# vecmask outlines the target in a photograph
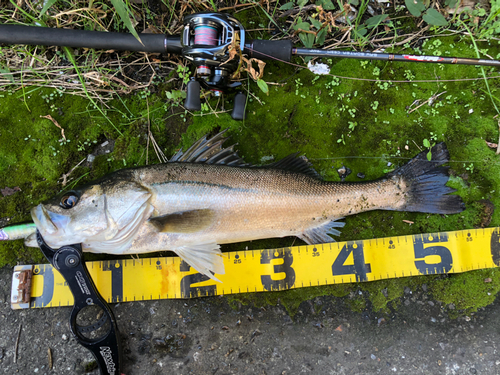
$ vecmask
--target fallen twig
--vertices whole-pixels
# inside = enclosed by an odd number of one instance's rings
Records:
[[[48,364],[49,370],[52,370],[53,364],[52,352],[50,346],[47,350],[48,356]]]
[[[72,172],[81,164],[86,160],[88,159],[86,158],[84,158],[66,174],[63,174],[61,178],[63,179],[62,184],[62,186],[65,186],[67,183],[67,179]]]
[[[499,137],[499,141],[497,147],[496,154],[499,155],[500,153],[500,134]],[[499,130],[500,133],[500,119],[498,122]]]
[[[20,324],[19,327],[18,333],[15,345],[14,356],[14,363],[17,363],[17,356],[19,343],[21,331],[22,329],[22,324]]]
[[[64,130],[58,123],[51,115],[48,115],[44,116],[40,115],[41,118],[45,118],[51,120],[54,124],[56,126],[60,129],[61,129],[61,134],[63,139],[66,141],[66,136],[65,138]]]
[[[409,114],[426,104],[429,103],[430,106],[439,96],[440,96],[447,92],[447,91],[440,92],[442,93],[432,95],[431,97],[424,102],[419,105],[413,109],[408,112],[408,114]]]

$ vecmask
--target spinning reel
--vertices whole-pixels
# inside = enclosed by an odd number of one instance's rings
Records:
[[[230,82],[231,76],[237,69],[239,62],[239,58],[230,58],[230,48],[238,47],[243,52],[245,44],[245,30],[239,21],[229,15],[218,13],[199,13],[184,17],[184,28],[181,36],[182,56],[195,64],[195,76],[188,82],[187,87],[185,106],[188,110],[201,110],[200,91],[200,85],[211,91],[218,97],[223,91],[240,86],[241,82]],[[233,110],[231,115],[234,120],[243,120],[245,111],[246,95],[239,91],[235,96]]]

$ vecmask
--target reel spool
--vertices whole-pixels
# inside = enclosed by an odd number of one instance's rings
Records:
[[[181,37],[182,55],[196,66],[195,76],[187,85],[187,92],[185,106],[189,110],[201,110],[200,91],[200,83],[206,89],[213,91],[216,97],[229,88],[234,88],[242,84],[238,82],[230,83],[230,76],[238,67],[239,59],[230,60],[229,51],[230,47],[238,42],[242,52],[245,44],[245,30],[239,21],[232,17],[225,14],[215,13],[200,13],[184,17],[184,28]],[[234,108],[231,115],[235,120],[242,120],[244,116],[244,107],[247,97],[241,98],[245,94],[238,93]]]

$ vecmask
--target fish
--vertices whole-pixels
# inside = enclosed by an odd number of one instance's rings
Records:
[[[258,166],[245,163],[232,146],[224,149],[223,144],[227,138],[224,131],[211,138],[204,136],[185,152],[179,151],[166,163],[118,170],[91,183],[75,188],[33,208],[31,214],[36,227],[48,245],[54,248],[81,242],[83,251],[97,253],[120,254],[134,254],[170,250],[199,272],[219,282],[215,275],[225,273],[220,245],[269,238],[295,236],[309,244],[334,242],[344,224],[341,220],[347,216],[373,210],[386,210],[448,214],[459,213],[466,208],[460,196],[452,194],[455,190],[445,185],[449,178],[448,167],[442,165],[450,159],[445,143],[437,143],[431,150],[432,159],[428,160],[426,151],[420,153],[406,164],[376,180],[363,182],[346,182],[324,181],[304,157],[294,154],[268,165]],[[27,246],[36,246],[35,234],[31,234],[26,240]]]

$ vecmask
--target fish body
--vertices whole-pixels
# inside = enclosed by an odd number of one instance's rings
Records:
[[[173,251],[200,272],[214,279],[213,273],[222,274],[224,270],[219,248],[221,244],[276,237],[297,236],[309,244],[335,241],[330,235],[338,235],[343,223],[336,221],[346,216],[372,210],[414,211],[436,213],[455,213],[463,210],[463,204],[459,196],[447,194],[454,190],[444,186],[448,179],[446,167],[438,167],[448,160],[448,153],[443,143],[432,149],[433,161],[428,161],[425,153],[421,153],[406,165],[378,180],[358,183],[343,183],[323,181],[304,159],[293,155],[263,168],[246,165],[231,149],[221,148],[224,137],[220,134],[209,140],[202,139],[184,154],[178,154],[168,163],[117,171],[95,182],[72,191],[47,203],[39,205],[32,210],[32,216],[37,228],[50,246],[55,248],[72,243],[82,243],[84,251],[101,253],[130,254],[169,250]]]

